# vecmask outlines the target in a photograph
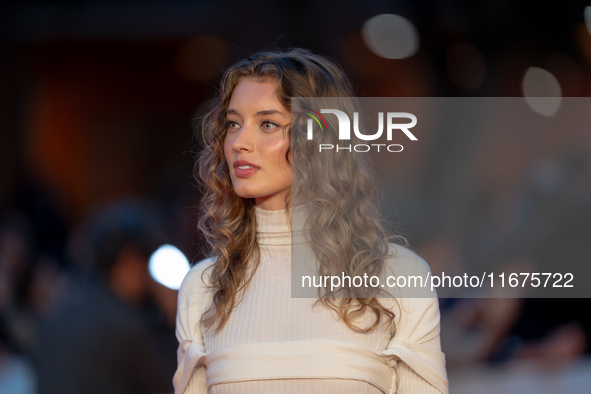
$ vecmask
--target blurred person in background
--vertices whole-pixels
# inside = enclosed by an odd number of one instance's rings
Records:
[[[151,218],[151,212],[138,203],[124,202],[114,204],[98,212],[89,224],[83,235],[74,241],[73,251],[77,254],[76,259],[86,258],[91,264],[89,277],[72,280],[60,306],[40,325],[36,355],[40,394],[67,393],[98,393],[121,394],[166,393],[172,390],[170,382],[174,366],[174,349],[164,350],[158,348],[146,317],[144,306],[155,285],[148,272],[148,258],[159,245],[160,237]]]
[[[33,327],[33,321],[28,294],[31,287],[29,278],[32,269],[31,264],[34,256],[30,224],[25,215],[15,210],[7,210],[0,219],[0,394],[36,394],[36,382],[34,370],[28,356],[34,342]]]
[[[585,298],[556,299],[550,298],[524,298],[520,288],[516,288],[515,298],[461,299],[455,300],[449,310],[444,310],[442,320],[446,327],[442,340],[450,370],[459,370],[474,366],[476,362],[500,365],[530,364],[539,374],[564,372],[591,355],[591,316],[588,312],[591,302]],[[499,216],[517,218],[515,229],[498,235],[489,230],[486,237],[494,244],[493,266],[500,267],[499,272],[554,272],[558,265],[563,272],[576,272],[577,267],[588,266],[591,256],[589,241],[591,230],[591,156],[575,149],[562,156],[541,160],[533,166],[528,182],[514,190],[513,209],[494,213]]]
[[[20,352],[14,348],[14,342],[8,333],[0,315],[0,394],[36,394],[36,383],[35,372],[31,364],[26,358],[21,356]]]

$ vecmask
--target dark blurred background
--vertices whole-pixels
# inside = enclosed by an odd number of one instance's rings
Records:
[[[175,245],[193,263],[203,257],[194,212],[200,197],[191,172],[197,144],[193,119],[203,113],[225,67],[258,50],[300,46],[335,59],[347,70],[360,97],[517,97],[528,96],[587,97],[591,95],[591,23],[587,1],[472,0],[239,2],[229,1],[70,1],[7,1],[0,3],[0,393],[125,393],[172,392],[171,381],[175,366],[174,320],[176,291],[153,280],[146,268],[149,257],[161,244]],[[499,259],[526,270],[534,264],[558,264],[564,256],[582,263],[591,263],[591,132],[511,136],[492,130],[485,136],[456,135],[439,136],[428,155],[407,157],[393,196],[401,230],[435,270],[473,259]],[[447,355],[451,393],[546,392],[581,393],[591,384],[589,300],[447,299],[441,301],[443,347]],[[460,186],[463,167],[472,167],[474,179],[463,205],[452,203],[468,191]],[[526,242],[505,242],[540,227],[539,236]]]

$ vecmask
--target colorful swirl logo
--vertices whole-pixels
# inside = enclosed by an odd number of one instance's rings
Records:
[[[322,115],[318,112],[310,108],[306,107],[303,108],[311,112],[304,112],[304,114],[311,116],[318,124],[320,126],[321,130],[328,130],[328,127],[326,121]],[[321,118],[322,122],[321,124],[320,120]],[[324,123],[324,128],[323,126]]]

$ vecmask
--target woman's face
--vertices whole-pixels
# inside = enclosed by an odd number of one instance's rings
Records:
[[[291,183],[291,168],[286,158],[286,152],[290,141],[284,130],[284,126],[290,122],[291,112],[280,103],[275,93],[276,81],[259,82],[251,78],[245,78],[235,88],[232,94],[227,113],[227,131],[224,147],[225,157],[229,167],[232,182],[237,195],[244,198],[254,198],[257,207],[268,210],[278,210],[285,209],[285,198],[290,193]]]

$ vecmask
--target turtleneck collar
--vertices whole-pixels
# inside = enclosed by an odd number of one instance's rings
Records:
[[[294,234],[297,238],[296,243],[300,243],[303,235],[303,226],[309,212],[310,204],[306,204],[291,208],[288,214],[285,210],[271,211],[255,207],[257,234],[257,238],[259,245],[288,245],[292,243],[292,224],[293,226]]]

